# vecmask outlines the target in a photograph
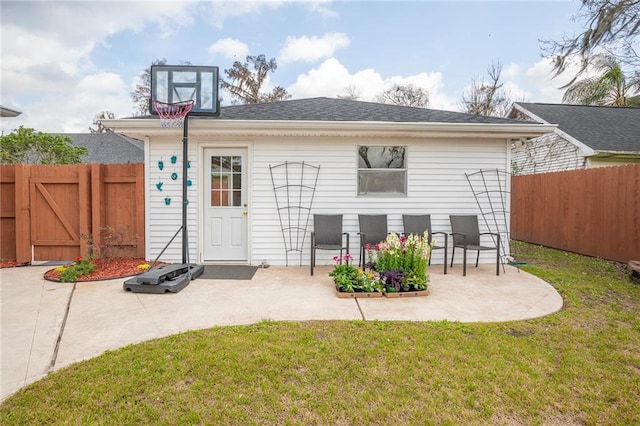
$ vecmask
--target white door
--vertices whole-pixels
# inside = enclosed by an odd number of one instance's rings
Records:
[[[248,260],[247,225],[248,216],[247,195],[247,150],[240,148],[213,148],[205,150],[205,159],[204,170],[205,174],[204,219],[204,261],[227,261],[242,262]]]

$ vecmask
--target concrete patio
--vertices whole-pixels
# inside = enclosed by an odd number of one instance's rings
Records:
[[[426,297],[387,299],[342,299],[337,297],[329,273],[331,266],[317,267],[312,278],[307,267],[273,267],[258,270],[251,281],[197,279],[178,294],[146,294],[125,292],[122,288],[124,279],[81,283],[55,283],[44,280],[42,275],[52,266],[32,266],[0,270],[2,299],[0,352],[1,376],[0,398],[4,399],[22,387],[37,380],[52,371],[124,346],[185,331],[216,326],[251,324],[263,320],[305,321],[310,320],[380,320],[486,322],[530,319],[554,313],[562,308],[562,298],[552,286],[534,276],[510,266],[498,277],[493,265],[469,266],[466,277],[462,277],[462,267],[457,265],[444,275],[439,264],[430,268],[430,294]]]

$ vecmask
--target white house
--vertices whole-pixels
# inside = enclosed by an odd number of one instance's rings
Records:
[[[640,163],[640,108],[534,103],[517,102],[513,105],[507,117],[522,119],[545,124],[553,123],[559,125],[554,131],[538,138],[515,141],[512,146],[512,165],[514,174],[531,174]]]
[[[555,126],[510,119],[484,117],[453,112],[326,98],[314,98],[279,102],[222,107],[220,117],[188,117],[188,200],[189,260],[204,264],[233,263],[285,265],[309,264],[309,233],[312,229],[312,214],[344,214],[344,231],[350,233],[352,252],[358,253],[358,214],[386,213],[390,231],[402,232],[401,214],[432,214],[433,230],[450,232],[449,214],[479,214],[479,208],[465,175],[483,169],[511,170],[510,146],[513,140],[536,137],[552,131]],[[182,128],[161,128],[157,117],[104,120],[105,127],[145,142],[147,258],[156,258],[181,225],[182,163]],[[290,211],[301,212],[299,226],[307,232],[283,235],[282,228],[288,225]],[[163,253],[162,260],[180,262],[182,248],[179,237]],[[317,264],[330,264],[335,253],[318,252]],[[442,263],[441,251],[434,251],[433,263]],[[288,181],[291,191],[273,189]],[[304,181],[300,177],[301,162],[307,164]],[[486,263],[496,262],[494,256],[487,252]],[[300,252],[286,250],[299,247]]]

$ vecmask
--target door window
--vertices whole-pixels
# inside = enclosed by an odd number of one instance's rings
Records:
[[[234,207],[241,206],[242,200],[242,156],[211,156],[211,206],[216,207]]]

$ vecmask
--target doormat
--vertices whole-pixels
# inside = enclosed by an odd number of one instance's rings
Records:
[[[257,270],[257,266],[239,265],[205,265],[203,274],[198,278],[205,279],[236,280],[251,280]]]

